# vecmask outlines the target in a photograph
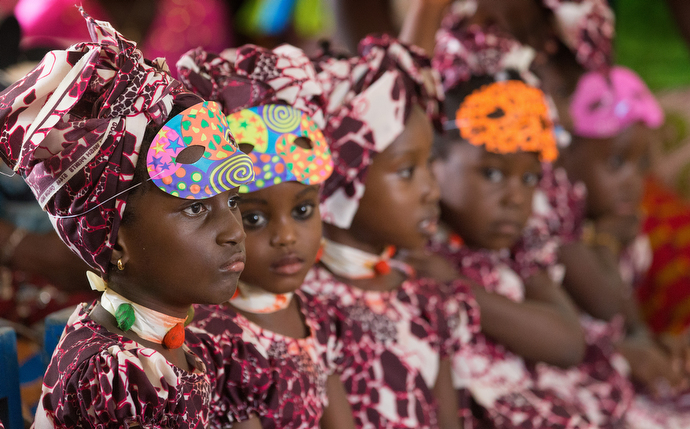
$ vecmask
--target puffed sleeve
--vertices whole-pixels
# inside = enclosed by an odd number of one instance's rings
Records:
[[[205,373],[191,374],[174,367],[159,353],[151,349],[143,348],[124,349],[121,344],[104,342],[97,332],[92,332],[94,338],[86,338],[82,335],[85,330],[66,332],[51,362],[43,379],[43,392],[36,418],[35,428],[47,427],[66,428],[80,427],[95,428],[140,426],[149,428],[178,427],[193,427],[196,422],[207,423],[210,383]],[[182,380],[181,374],[187,374],[190,378]]]
[[[462,348],[469,345],[480,331],[480,311],[479,306],[475,298],[467,281],[463,279],[457,279],[441,288],[442,293],[448,296],[443,301],[448,320],[453,322],[448,324],[449,335],[444,348],[448,356],[452,356]]]
[[[231,427],[233,422],[245,421],[253,416],[260,417],[268,415],[272,406],[278,399],[276,388],[278,384],[278,372],[271,367],[266,355],[243,337],[243,330],[235,322],[236,312],[225,306],[195,306],[195,317],[190,329],[205,343],[209,353],[207,359],[213,368],[212,395],[210,410],[211,427],[224,428]]]
[[[351,365],[352,359],[347,355],[345,346],[349,337],[356,334],[354,325],[339,311],[336,300],[323,296],[318,296],[301,290],[296,292],[299,297],[304,313],[309,320],[310,324],[315,330],[315,336],[318,343],[319,353],[326,370],[327,376],[336,373],[341,373],[342,369]]]

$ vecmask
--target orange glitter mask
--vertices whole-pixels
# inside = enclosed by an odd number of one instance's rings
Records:
[[[553,130],[553,123],[549,117],[548,108],[544,100],[544,94],[538,89],[516,80],[497,82],[483,86],[467,96],[456,113],[455,123],[463,139],[476,146],[483,146],[487,151],[502,154],[519,152],[538,152],[542,161],[552,162],[557,158],[558,152]]]

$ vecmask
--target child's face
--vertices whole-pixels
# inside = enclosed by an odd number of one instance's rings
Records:
[[[241,277],[242,281],[276,294],[291,292],[300,287],[308,271],[314,263],[321,241],[322,229],[319,211],[319,188],[316,184],[310,186],[292,181],[282,183],[241,195],[240,202],[243,223],[246,233],[247,265]]]
[[[439,212],[438,204],[439,194],[438,187],[431,173],[429,162],[433,135],[430,122],[419,106],[414,106],[403,132],[383,151],[376,155],[372,164],[368,170],[365,185],[365,191],[351,225],[350,231],[359,241],[378,247],[389,245],[411,249],[424,246],[428,239],[436,232]]]
[[[151,308],[186,307],[193,303],[208,304],[219,304],[230,299],[235,291],[239,276],[245,264],[244,245],[245,236],[237,203],[238,196],[237,189],[221,193],[211,198],[200,200],[181,199],[167,194],[155,187],[151,182],[147,182],[148,190],[134,199],[132,220],[118,230],[118,242],[123,248],[126,279],[135,279],[138,288],[129,294],[138,294],[136,301]]]
[[[537,153],[521,152],[509,154],[497,154],[488,152],[483,148],[463,142],[450,145],[447,157],[434,161],[433,167],[441,188],[442,219],[471,247],[497,250],[512,247],[518,240],[531,213],[532,198],[541,173],[541,166]]]
[[[578,138],[564,156],[564,163],[572,180],[582,181],[587,186],[587,211],[590,218],[595,219],[605,216],[627,217],[637,215],[643,192],[644,176],[649,166],[649,152],[650,130],[639,123],[630,127],[616,137],[608,139],[596,139]]]

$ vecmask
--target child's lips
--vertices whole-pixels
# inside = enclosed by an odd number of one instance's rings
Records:
[[[520,234],[522,230],[521,225],[515,222],[505,221],[495,223],[495,231],[499,234],[509,236],[516,236]]]
[[[244,270],[246,258],[244,252],[238,252],[230,258],[230,260],[224,263],[221,267],[221,271],[225,272],[234,273],[240,273]]]
[[[299,273],[304,267],[304,260],[295,255],[287,255],[274,262],[270,267],[273,272],[280,275],[293,275]]]
[[[426,236],[433,236],[437,232],[438,228],[438,217],[428,218],[421,221],[418,225],[420,231]]]

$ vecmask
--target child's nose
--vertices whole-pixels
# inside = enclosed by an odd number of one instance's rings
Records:
[[[505,190],[504,199],[506,205],[513,207],[522,207],[528,202],[529,198],[530,189],[521,182],[520,178],[511,178],[507,181],[508,185]]]
[[[423,179],[424,180],[423,184],[424,186],[423,193],[424,201],[436,203],[440,200],[441,193],[440,186],[430,166],[425,169],[426,173]]]
[[[283,220],[278,222],[277,222],[276,226],[273,231],[271,241],[272,246],[290,246],[296,244],[297,237],[296,230],[293,223],[289,220]]]
[[[220,221],[221,229],[217,237],[217,241],[219,245],[234,245],[242,243],[245,241],[246,235],[241,221],[231,210],[227,210],[227,215]]]

